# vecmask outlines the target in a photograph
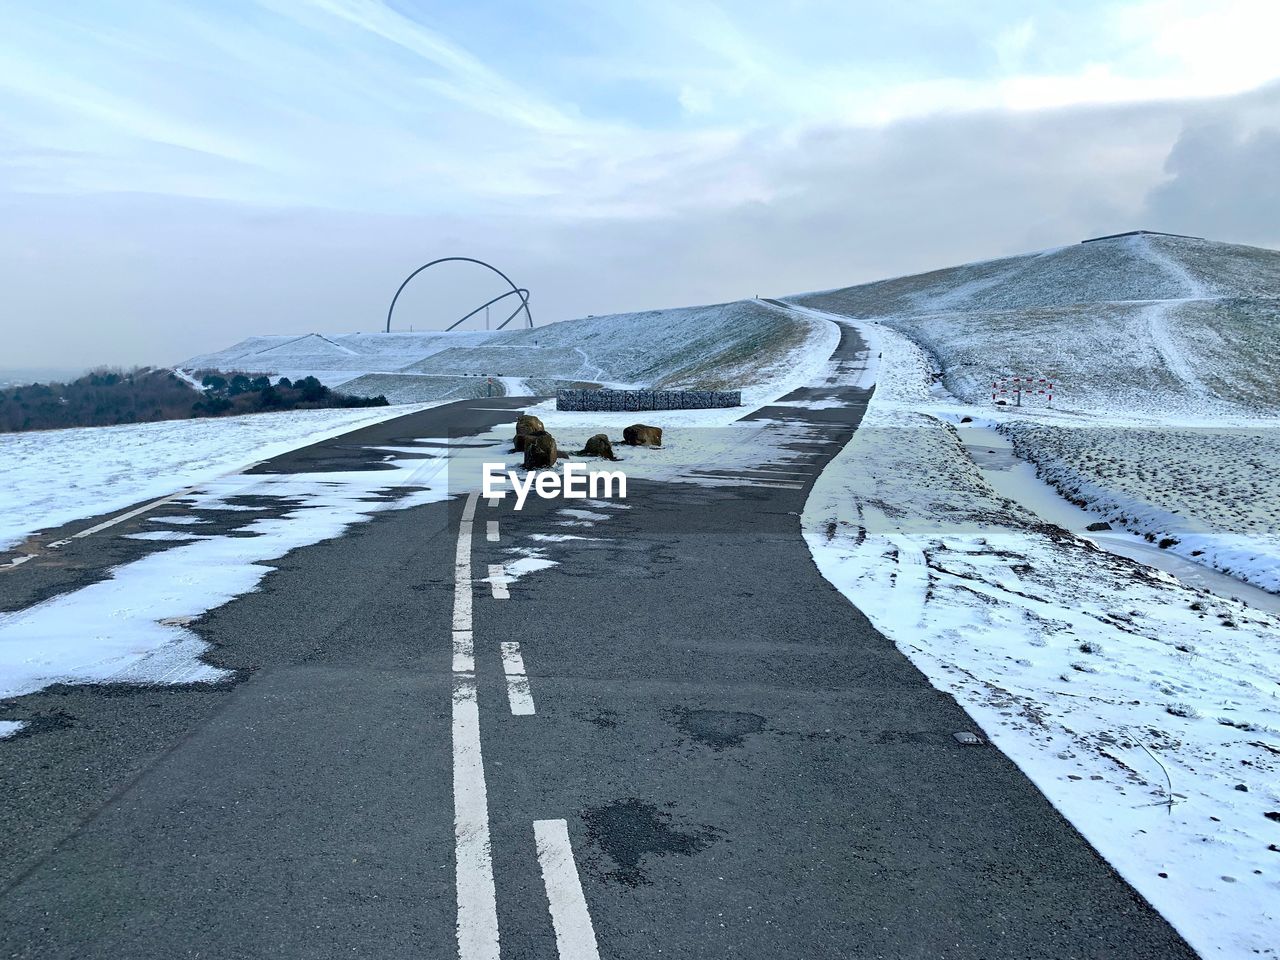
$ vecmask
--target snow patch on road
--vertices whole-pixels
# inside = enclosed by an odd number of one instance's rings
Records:
[[[181,531],[156,530],[133,533],[124,535],[126,539],[149,541],[188,541],[200,539],[200,535]]]
[[[5,466],[5,482],[0,487],[0,549],[11,547],[35,531],[111,512],[185,488],[360,427],[429,408],[432,404],[395,407],[311,410],[118,426],[0,434],[0,460]]]
[[[247,516],[245,525],[227,535],[204,537],[115,568],[108,579],[16,612],[0,614],[0,698],[23,695],[57,682],[174,684],[219,681],[229,674],[203,661],[206,643],[182,625],[252,590],[274,569],[270,564],[292,550],[342,535],[348,528],[386,510],[404,509],[445,499],[448,495],[448,455],[396,459],[376,470],[221,477],[202,485],[188,497],[192,511],[229,509],[226,498],[245,495],[271,499],[286,509],[280,516]],[[158,535],[188,536],[175,531],[153,531]]]
[[[527,575],[556,566],[556,562],[548,558],[543,551],[536,548],[513,548],[506,551],[515,558],[503,564],[509,582],[513,582]]]

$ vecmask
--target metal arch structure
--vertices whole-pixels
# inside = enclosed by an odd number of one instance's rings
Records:
[[[506,274],[487,262],[475,258],[465,257],[445,257],[428,262],[411,272],[402,283],[394,295],[388,310],[385,332],[390,333],[394,309],[400,295],[412,279],[427,269],[438,264],[448,262],[470,262],[486,268],[500,277],[511,287],[510,291],[469,313],[463,320],[467,319],[485,307],[507,296],[515,295],[520,297],[521,303],[498,329],[506,326],[521,310],[525,313],[529,328],[533,328],[534,324],[528,304],[529,294],[527,289],[517,287]],[[452,329],[463,321],[459,320],[447,329]]]
[[[523,309],[527,309],[529,291],[523,287],[513,290],[507,291],[479,306],[446,328],[445,333],[452,330],[484,309],[510,296],[516,295],[521,298],[522,303],[496,329],[502,329]]]

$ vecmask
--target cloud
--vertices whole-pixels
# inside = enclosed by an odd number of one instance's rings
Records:
[[[1145,216],[1157,228],[1259,245],[1280,247],[1280,136],[1280,124],[1260,125],[1226,108],[1190,119],[1169,154],[1163,169],[1169,178],[1150,191]],[[1280,87],[1272,89],[1271,102],[1280,111]]]
[[[29,319],[9,343],[28,365],[76,362],[176,361],[253,334],[378,329],[391,293],[411,268],[436,257],[461,253],[492,261],[531,291],[538,323],[580,316],[820,289],[1076,241],[1085,236],[1140,226],[1145,194],[1161,178],[1166,156],[1184,124],[1185,105],[1072,110],[1036,115],[1001,112],[932,117],[874,128],[834,126],[732,138],[712,153],[655,155],[646,203],[620,213],[583,216],[576,206],[559,213],[535,206],[469,214],[392,214],[303,208],[284,210],[156,196],[20,197],[0,207],[10,230],[0,237],[0,278],[14,317]],[[458,268],[410,288],[401,306],[405,323],[439,327],[492,294],[486,277]]]
[[[595,216],[654,213],[653,171],[714,160],[752,137],[834,125],[883,126],[922,116],[998,109],[1030,112],[1089,104],[1142,102],[1230,93],[1280,74],[1267,40],[1280,26],[1280,9],[1237,0],[1214,4],[1159,0],[1105,6],[997,3],[961,9],[935,0],[873,16],[833,0],[798,0],[788,5],[663,1],[640,5],[564,0],[525,10],[511,27],[464,8],[413,13],[375,0],[233,0],[214,6],[182,7],[151,0],[72,7],[19,2],[0,10],[0,137],[25,154],[62,151],[64,158],[36,171],[25,165],[0,190],[131,191],[379,212],[492,212],[520,202],[545,213],[573,209]],[[739,173],[703,195],[709,208],[762,199],[758,177]]]
[[[1144,227],[1274,244],[1277,189],[1271,184],[1280,127],[1280,86],[1213,99],[1168,94],[1231,88],[1277,68],[1252,35],[1238,40],[1246,63],[1230,65],[1221,29],[1199,50],[1185,24],[1201,24],[1206,7],[1176,0],[1098,9],[994,2],[961,14],[941,0],[924,0],[916,12],[870,18],[832,0],[795,0],[787,5],[603,4],[565,0],[532,9],[515,25],[482,5],[449,5],[415,17],[371,0],[238,0],[198,8],[138,0],[107,17],[99,7],[34,6],[24,18],[0,11],[0,216],[0,284],[17,331],[5,344],[24,365],[176,360],[255,333],[377,328],[391,291],[411,268],[440,255],[474,255],[496,263],[531,290],[538,321],[823,288],[1072,242],[1085,236]],[[446,323],[477,302],[476,277],[460,270],[413,291],[405,305],[421,324]],[[1226,1],[1225,22],[1245,25],[1249,5]],[[527,32],[528,43],[491,44]]]
[[[581,124],[578,120],[556,106],[530,93],[528,89],[511,82],[483,60],[412,19],[375,0],[312,0],[308,3],[266,1],[265,5],[281,15],[291,16],[309,27],[330,18],[398,47],[439,71],[438,75],[421,77],[419,81],[424,88],[475,111],[488,114],[543,133],[573,134]]]

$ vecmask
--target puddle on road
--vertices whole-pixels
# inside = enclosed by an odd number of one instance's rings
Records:
[[[677,711],[672,722],[685,734],[717,751],[741,745],[747,736],[762,732],[766,718],[752,713],[703,709],[682,709]]]
[[[584,811],[583,816],[591,845],[613,863],[613,869],[605,869],[598,856],[587,861],[605,877],[634,887],[651,883],[645,872],[645,861],[651,857],[675,855],[688,857],[697,854],[719,838],[720,831],[708,825],[686,830],[674,826],[671,814],[654,805],[635,798],[626,798]]]

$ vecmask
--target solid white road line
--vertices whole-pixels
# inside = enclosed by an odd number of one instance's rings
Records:
[[[487,521],[487,542],[499,542],[499,522],[494,520]]]
[[[460,960],[500,960],[499,935],[490,842],[487,791],[482,758],[476,685],[473,674],[457,674],[453,679],[453,779],[455,819],[457,918],[457,937]]]
[[[505,568],[502,564],[491,564],[488,568],[489,574],[488,578],[490,583],[494,599],[509,599],[510,595],[508,587],[509,581]]]
[[[455,561],[455,596],[453,623],[452,731],[458,951],[460,960],[500,960],[499,933],[491,849],[487,790],[482,756],[472,637],[471,535],[478,494],[469,494],[461,517]]]
[[[534,827],[538,858],[541,865],[560,960],[599,960],[598,946],[576,866],[565,820],[535,820]]]
[[[146,504],[136,509],[109,519],[99,524],[76,533],[69,538],[50,543],[47,547],[55,549],[70,543],[72,539],[81,539],[143,514],[155,508],[191,494],[200,489],[200,485],[194,485]],[[256,462],[221,475],[216,479],[244,474],[267,461],[256,461]]]
[[[179,498],[193,493],[198,487],[193,486],[142,506],[134,510],[110,519],[87,529],[78,532],[72,535],[72,539],[78,539],[86,537],[140,515]]]
[[[501,643],[501,650],[510,708],[513,715],[533,715],[536,711],[527,674],[518,642],[508,641]]]

